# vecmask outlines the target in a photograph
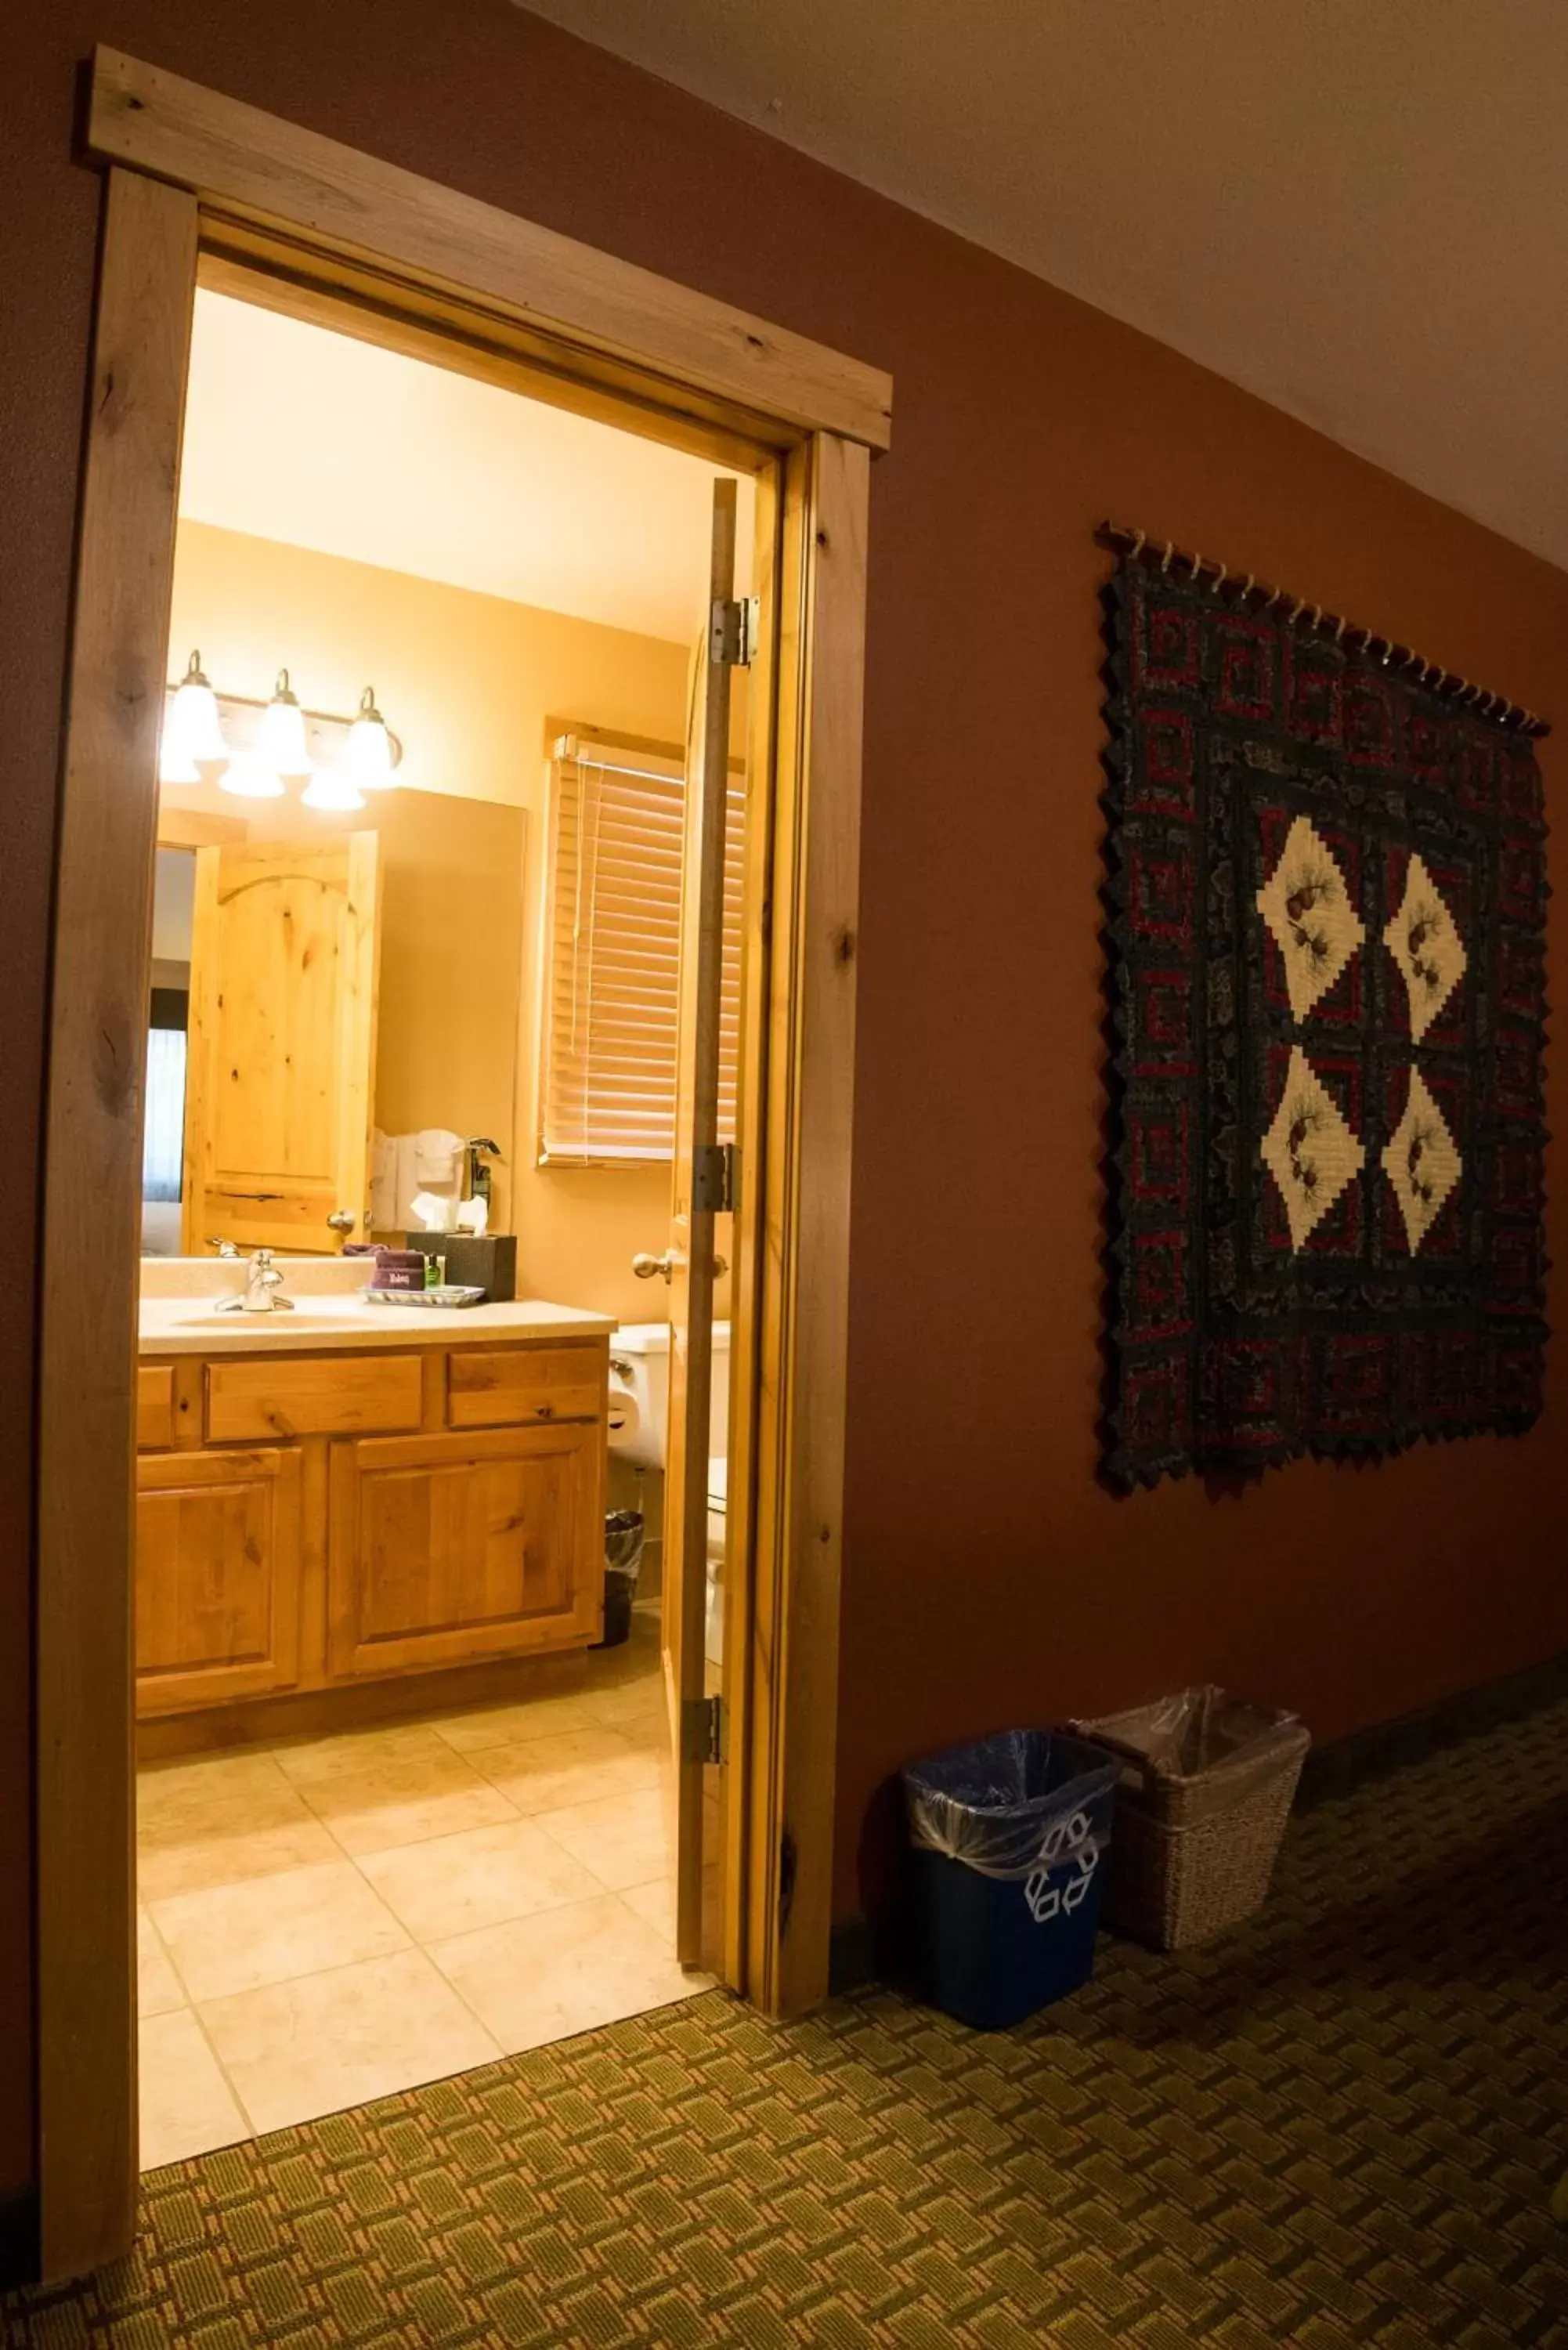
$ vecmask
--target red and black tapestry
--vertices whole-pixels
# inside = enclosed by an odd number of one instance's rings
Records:
[[[1525,1429],[1541,1411],[1544,1344],[1543,1117],[1545,829],[1540,774],[1528,734],[1485,720],[1343,638],[1212,586],[1127,559],[1108,586],[1107,854],[1113,1080],[1111,1282],[1105,1471],[1123,1488],[1193,1469],[1236,1471],[1308,1452],[1369,1455],[1431,1438]]]

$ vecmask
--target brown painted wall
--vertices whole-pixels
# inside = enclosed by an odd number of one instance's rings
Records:
[[[1329,1734],[1544,1655],[1568,1640],[1560,1471],[1568,1357],[1554,1348],[1548,1422],[1521,1443],[1467,1442],[1367,1470],[1297,1467],[1236,1501],[1189,1484],[1117,1503],[1094,1484],[1102,1087],[1098,1035],[1096,517],[1109,509],[1292,583],[1568,722],[1568,580],[1149,341],[496,0],[276,1],[260,13],[188,0],[62,0],[22,13],[7,76],[0,442],[8,469],[0,704],[6,715],[0,1088],[12,1197],[26,1197],[36,1132],[57,716],[99,190],[68,159],[76,68],[101,38],[888,365],[897,377],[896,452],[874,474],[838,1873],[842,1910],[867,1898],[881,1850],[867,1808],[901,1758],[1001,1721],[1121,1698],[1202,1671],[1295,1701]],[[9,1896],[21,1867],[27,1371],[19,1250],[1,1334],[0,1882]],[[15,2022],[26,2001],[20,1906],[0,1904],[0,2188],[24,2165]],[[1551,1171],[1558,1267],[1568,1264],[1563,1141]],[[1552,1061],[1552,1123],[1568,1138],[1568,1054]],[[1546,769],[1560,816],[1564,754],[1549,745]],[[1561,819],[1553,880],[1567,889]]]

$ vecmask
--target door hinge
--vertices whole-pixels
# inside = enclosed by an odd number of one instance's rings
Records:
[[[729,1213],[734,1211],[736,1185],[736,1149],[733,1144],[701,1146],[693,1151],[691,1180],[691,1209],[693,1212]]]
[[[740,667],[749,666],[755,655],[760,621],[760,598],[753,597],[736,599],[716,599],[711,606],[709,647],[709,658],[713,663]]]
[[[722,1698],[715,1695],[702,1699],[688,1700],[682,1708],[682,1761],[690,1762],[719,1764],[723,1759],[723,1717]]]

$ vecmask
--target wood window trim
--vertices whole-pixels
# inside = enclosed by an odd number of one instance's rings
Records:
[[[130,1563],[140,1089],[156,825],[156,732],[165,675],[177,477],[192,307],[203,254],[265,259],[280,307],[358,303],[366,333],[401,347],[421,337],[587,413],[603,413],[779,483],[762,504],[778,615],[754,676],[753,745],[774,778],[772,818],[749,847],[772,900],[770,927],[749,940],[743,1209],[737,1220],[736,1349],[756,1367],[732,1430],[732,1492],[742,1493],[755,1567],[730,1605],[732,1739],[740,1798],[727,1809],[726,1972],[770,2013],[796,2012],[826,1993],[832,1868],[868,457],[888,441],[888,378],[589,248],[109,50],[94,68],[86,152],[107,171],[64,744],[53,946],[37,1407],[36,1712],[37,2181],[44,2276],[76,2274],[125,2252],[134,2235],[136,2181]]]

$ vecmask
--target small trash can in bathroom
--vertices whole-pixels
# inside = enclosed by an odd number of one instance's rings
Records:
[[[631,1509],[607,1512],[605,1522],[606,1575],[603,1638],[595,1647],[606,1648],[623,1644],[629,1636],[637,1582],[644,1547],[645,1525],[643,1513]]]
[[[1310,1737],[1294,1713],[1242,1700],[1214,1685],[1199,1685],[1116,1714],[1074,1722],[1075,1730],[1107,1752],[1118,1768],[1115,1844],[1106,1896],[1106,1922],[1156,1949],[1170,1950],[1194,1946],[1252,1914],[1265,1900]]]
[[[930,2003],[979,2030],[1005,2028],[1079,1988],[1091,1975],[1118,1765],[1080,1740],[1061,1732],[1023,1730],[1002,1732],[910,1766],[902,1773],[911,1852],[919,1988]]]

